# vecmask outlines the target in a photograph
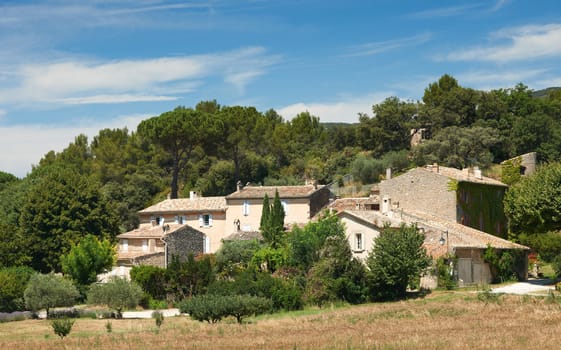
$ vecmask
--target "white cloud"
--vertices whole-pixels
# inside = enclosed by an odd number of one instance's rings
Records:
[[[391,40],[376,42],[368,43],[351,47],[348,54],[343,55],[344,57],[365,56],[373,55],[405,47],[413,46],[422,44],[428,42],[431,38],[433,34],[426,32],[411,37],[401,38]]]
[[[121,94],[123,95],[96,95],[94,96],[82,97],[64,98],[59,101],[65,104],[73,105],[78,104],[108,104],[117,103],[140,102],[170,101],[178,99],[174,97],[164,96],[142,95]]]
[[[82,125],[66,126],[55,126],[57,127],[36,124],[34,125],[18,125],[6,127],[0,126],[0,149],[4,150],[0,155],[0,171],[11,173],[19,177],[23,177],[30,171],[32,165],[36,165],[45,154],[50,151],[60,152],[81,133],[87,135],[89,140],[98,134],[101,129],[108,128],[121,128],[126,127],[130,130],[135,130],[137,126],[142,120],[152,116],[147,114],[138,114],[119,117],[110,122],[96,123],[91,123],[84,121]],[[14,150],[12,153],[5,150]]]
[[[546,69],[518,69],[520,70],[506,71],[474,71],[461,73],[456,76],[460,84],[464,86],[469,86],[473,88],[487,90],[509,87],[512,87],[521,82],[526,82],[526,83],[546,74],[549,71]]]
[[[358,113],[372,114],[372,106],[379,103],[388,97],[394,95],[390,92],[384,92],[382,93],[376,93],[360,96],[352,96],[342,97],[337,101],[320,102],[310,103],[298,103],[290,105],[277,109],[277,112],[286,119],[290,120],[301,112],[308,112],[313,115],[319,117],[321,122],[336,122],[353,123],[358,122]]]
[[[265,73],[267,68],[280,60],[279,56],[267,54],[263,47],[250,47],[216,54],[100,62],[95,62],[75,59],[62,62],[27,64],[15,69],[16,73],[8,76],[0,82],[0,102],[25,104],[42,103],[82,104],[91,103],[121,103],[128,102],[173,100],[177,97],[167,95],[178,91],[188,92],[206,78],[223,75],[225,81],[231,84],[241,92],[256,77]]]
[[[561,24],[549,24],[545,25],[532,25],[505,29],[491,34],[491,40],[505,40],[508,42],[484,47],[475,47],[456,51],[448,54],[445,59],[452,61],[489,61],[502,63],[505,62],[546,58],[557,57],[561,56]]]

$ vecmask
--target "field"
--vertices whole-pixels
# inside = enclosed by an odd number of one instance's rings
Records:
[[[111,320],[112,332],[107,334],[106,325],[109,320],[77,319],[70,336],[62,340],[53,334],[47,320],[29,320],[4,323],[0,324],[0,349],[88,349],[92,348],[117,349],[357,349],[561,349],[561,297],[501,296],[498,301],[490,300],[486,303],[479,300],[475,292],[436,292],[425,297],[398,302],[314,309],[250,319],[246,323],[239,325],[229,320],[216,324],[199,323],[186,317],[167,317],[158,332],[153,319],[129,320]]]

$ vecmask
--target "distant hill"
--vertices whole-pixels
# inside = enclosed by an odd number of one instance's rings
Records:
[[[536,98],[543,98],[547,97],[550,93],[559,90],[561,90],[561,87],[549,87],[547,88],[535,91],[533,91],[532,96]]]

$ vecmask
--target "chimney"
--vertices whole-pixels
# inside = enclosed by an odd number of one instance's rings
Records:
[[[433,170],[437,173],[439,173],[439,167],[438,163],[433,163]]]
[[[387,196],[385,196],[383,197],[382,206],[382,214],[388,215],[390,213],[391,209],[391,198]]]
[[[474,167],[473,172],[474,170],[474,177],[478,179],[482,179],[482,173],[481,168],[480,170],[478,166]]]
[[[197,198],[197,193],[195,191],[191,191],[190,190],[189,195],[190,200],[193,200]]]
[[[238,181],[236,185],[237,187],[237,191],[241,191],[243,188],[241,181]]]
[[[390,180],[392,177],[392,170],[389,166],[387,169],[386,167],[386,180]]]

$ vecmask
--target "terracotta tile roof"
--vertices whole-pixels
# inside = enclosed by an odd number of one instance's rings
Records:
[[[155,255],[162,255],[165,253],[163,252],[147,252],[137,251],[135,252],[119,252],[118,255],[118,260],[131,260],[136,259],[140,257],[145,257]]]
[[[223,239],[224,241],[243,240],[250,240],[255,239],[262,240],[263,238],[260,232],[258,231],[239,231],[231,234],[224,238]]]
[[[507,187],[507,185],[497,180],[488,177],[482,176],[476,176],[473,169],[465,169],[461,170],[449,167],[446,167],[438,165],[430,165],[423,168],[421,167],[410,170],[411,171],[417,171],[417,169],[424,171],[438,174],[456,180],[460,182],[468,182],[485,184],[498,186],[502,186]]]
[[[336,214],[341,217],[345,216],[345,215],[353,217],[365,223],[367,223],[379,228],[384,227],[385,223],[393,227],[399,227],[402,223],[400,220],[388,217],[388,216],[383,214],[379,211],[371,210],[345,210]]]
[[[144,224],[140,225],[137,229],[117,235],[117,238],[122,238],[126,239],[131,238],[140,238],[138,239],[147,238],[162,238],[166,234],[173,232],[178,229],[182,227],[186,226],[186,224],[180,224],[170,223],[163,226],[168,228],[165,233],[162,226],[149,224]]]
[[[189,212],[212,211],[225,211],[227,207],[225,197],[198,197],[192,199],[188,198],[172,199],[168,199],[151,206],[140,211],[139,213],[156,213]]]
[[[336,210],[338,212],[345,210],[359,210],[364,209],[368,206],[376,205],[380,203],[380,199],[379,195],[373,195],[369,197],[349,198],[343,198],[337,199],[328,205],[328,208]]]
[[[408,211],[395,215],[400,215],[401,219],[408,224],[417,223],[418,228],[424,228],[426,237],[425,242],[430,244],[437,242],[442,237],[446,237],[446,231],[448,231],[448,246],[451,248],[487,248],[488,245],[498,249],[519,249],[528,250],[528,247],[512,242],[484,232],[455,222],[451,222],[429,214],[415,211]]]
[[[322,186],[306,185],[302,185],[300,186],[247,186],[227,196],[226,199],[263,199],[266,193],[270,199],[274,198],[277,189],[280,198],[309,198],[313,193],[322,188]]]

